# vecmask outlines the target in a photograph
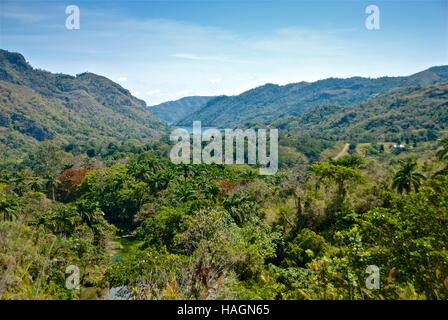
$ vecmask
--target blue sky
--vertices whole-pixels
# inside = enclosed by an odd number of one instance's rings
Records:
[[[33,66],[55,72],[74,74],[88,71],[103,75],[117,82],[150,105],[191,95],[236,94],[266,83],[283,84],[302,81],[313,81],[329,77],[408,75],[435,65],[448,64],[448,0],[434,1],[280,1],[269,0],[257,1],[214,0],[192,1],[144,1],[140,0],[62,1],[0,0],[0,48],[22,53]],[[371,3],[380,8],[380,30],[368,30],[365,26],[366,8]],[[81,29],[67,31],[65,7],[73,4],[79,6]]]

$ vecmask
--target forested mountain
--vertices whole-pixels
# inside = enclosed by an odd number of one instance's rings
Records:
[[[209,101],[215,97],[201,96],[192,96],[190,97],[185,97],[178,100],[165,102],[161,104],[155,106],[151,106],[149,109],[151,112],[164,121],[168,124],[172,124],[194,113],[203,107]]]
[[[334,105],[317,106],[307,111],[297,118],[290,118],[274,123],[274,126],[294,132],[309,132],[318,135],[323,133],[335,140],[366,142],[383,141],[395,141],[405,138],[415,140],[434,140],[438,133],[448,130],[448,82],[418,88],[412,87],[395,89],[379,95],[364,103],[346,107]]]
[[[383,77],[375,79],[358,77],[354,77],[346,79],[331,78],[310,83],[304,82],[290,84],[283,86],[268,84],[248,91],[236,96],[225,96],[212,99],[202,109],[179,121],[179,125],[191,125],[193,120],[201,120],[204,126],[230,127],[270,123],[282,118],[299,116],[305,111],[317,105],[335,105],[344,106],[364,102],[378,94],[399,87],[419,87],[448,81],[448,66],[442,66],[431,68],[407,77]]]
[[[23,56],[0,49],[0,152],[2,156],[29,151],[30,147],[43,140],[53,140],[63,147],[68,148],[85,145],[85,149],[95,146],[106,145],[111,142],[121,142],[131,139],[137,139],[150,142],[159,139],[166,126],[147,110],[145,102],[132,96],[130,92],[107,78],[91,73],[83,73],[76,76],[61,74],[56,74],[34,68],[28,64]]]

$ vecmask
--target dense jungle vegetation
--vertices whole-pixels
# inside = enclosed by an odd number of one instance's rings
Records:
[[[396,154],[391,146],[359,144],[337,159],[286,168],[274,176],[259,176],[254,168],[246,166],[174,165],[162,156],[142,150],[138,152],[117,151],[103,159],[71,155],[50,142],[43,143],[26,160],[12,168],[2,167],[0,182],[0,299],[80,299],[104,297],[110,287],[121,288],[122,294],[132,299],[415,299],[448,299],[448,169],[448,141],[445,137],[436,145],[430,143]],[[81,268],[81,290],[70,290],[65,287],[65,267],[72,264]],[[376,265],[380,268],[381,285],[379,290],[368,290],[365,286],[367,265]],[[117,255],[121,244],[117,240],[124,239],[133,244]]]
[[[180,108],[174,115],[180,118],[191,105],[205,121],[242,127],[247,125],[279,127],[279,171],[273,176],[259,176],[256,166],[236,165],[174,165],[167,157],[171,146],[167,137],[170,129],[154,116],[143,102],[109,79],[90,73],[71,76],[33,69],[20,54],[0,50],[0,299],[95,299],[110,298],[143,299],[448,299],[448,106],[447,67],[435,67],[409,77],[332,79],[281,86],[267,85],[233,97],[196,97],[167,105]],[[80,289],[68,289],[66,269],[73,264],[80,269]],[[366,268],[372,264],[380,268],[379,289],[368,289]],[[249,117],[239,118],[246,106]],[[220,105],[225,112],[211,114]],[[166,110],[159,106],[159,112],[166,115]]]

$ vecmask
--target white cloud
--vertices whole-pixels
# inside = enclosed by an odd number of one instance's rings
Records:
[[[236,79],[239,81],[249,81],[256,80],[256,77],[251,75],[247,76],[239,77]]]
[[[13,33],[4,32],[2,39],[6,47],[19,48],[26,46],[26,52],[32,52],[33,47],[40,54],[27,56],[38,67],[43,67],[52,71],[75,74],[88,70],[98,74],[108,75],[144,99],[150,99],[153,104],[186,96],[203,95],[237,94],[243,91],[268,82],[281,84],[305,80],[311,81],[332,76],[344,77],[355,75],[375,76],[382,74],[377,64],[366,64],[375,54],[385,56],[385,51],[379,52],[373,50],[369,42],[356,40],[347,30],[313,29],[296,26],[267,30],[262,33],[237,33],[232,29],[226,29],[185,21],[161,19],[137,19],[125,17],[120,13],[112,11],[102,12],[85,9],[82,14],[90,19],[84,19],[83,29],[89,30],[78,37],[79,33],[68,33],[63,28],[57,27],[48,32],[28,32],[19,28]],[[24,10],[4,13],[0,9],[0,16],[31,21],[45,18],[30,14],[16,15]],[[392,56],[390,60],[390,74],[405,62],[396,63]],[[50,15],[47,19],[60,22],[60,16],[54,17]],[[226,88],[227,82],[236,88]],[[388,69],[389,65],[382,64],[382,69]],[[117,70],[117,61],[121,62]]]
[[[153,89],[155,90],[150,90],[146,92],[146,95],[149,96],[154,95],[160,93],[160,90],[158,89]]]
[[[182,97],[182,96],[186,96],[193,95],[193,90],[189,89],[186,89],[179,91],[175,93],[175,96]]]
[[[269,52],[279,54],[290,54],[303,57],[309,56],[313,57],[320,56],[333,56],[336,54],[345,56],[356,47],[354,42],[346,40],[346,36],[352,30],[344,29],[333,29],[321,30],[292,26],[276,30],[272,33],[249,42],[248,45],[255,50]]]
[[[220,78],[214,78],[216,79],[211,79],[208,81],[212,84],[218,84],[222,82],[222,79]]]
[[[200,55],[185,53],[175,53],[177,54],[172,54],[171,56],[176,58],[190,60],[206,61],[225,62],[230,62],[231,60],[227,58],[218,56],[210,56]]]

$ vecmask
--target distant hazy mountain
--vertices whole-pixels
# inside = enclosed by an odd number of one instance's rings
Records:
[[[154,106],[149,107],[150,111],[168,124],[172,124],[194,113],[203,107],[209,101],[215,97],[199,96],[192,96],[190,97],[186,97],[175,101],[171,101],[167,102]]]
[[[439,66],[405,77],[384,77],[373,79],[369,78],[355,77],[345,79],[331,78],[310,83],[304,82],[290,84],[283,86],[268,84],[248,91],[236,96],[225,97],[218,97],[211,100],[201,109],[179,121],[178,125],[191,125],[194,120],[201,120],[204,126],[230,127],[271,123],[280,119],[298,116],[314,106],[323,105],[336,105],[343,106],[356,104],[364,102],[378,94],[399,87],[418,87],[448,81],[448,66]]]
[[[91,73],[85,73],[75,76],[54,73],[32,68],[21,54],[0,50],[0,143],[1,153],[20,150],[29,150],[29,147],[43,140],[53,140],[61,145],[78,144],[93,140],[98,144],[106,143],[112,141],[124,141],[130,139],[139,139],[143,141],[152,141],[160,137],[165,127],[163,123],[148,111],[145,102],[132,96],[130,92],[107,78]]]

